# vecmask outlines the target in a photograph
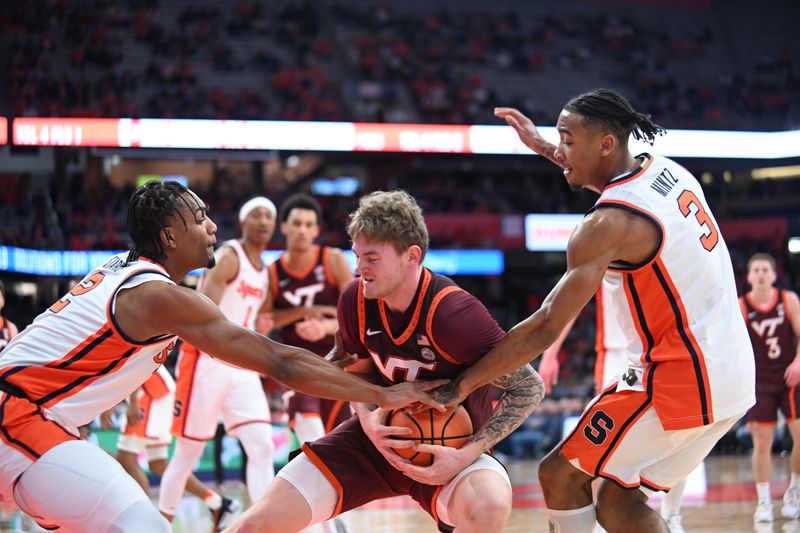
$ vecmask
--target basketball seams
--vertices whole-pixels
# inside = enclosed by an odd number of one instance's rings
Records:
[[[420,444],[427,444],[459,448],[463,446],[474,434],[469,414],[463,406],[459,405],[455,409],[442,413],[430,408],[413,414],[405,409],[401,409],[390,411],[384,423],[388,426],[399,425],[410,429],[416,433],[409,436],[392,435],[392,439],[400,441],[408,441]],[[430,466],[433,462],[434,455],[426,452],[418,452],[410,448],[400,448],[395,450],[399,455],[419,466]],[[447,435],[447,430],[458,431],[458,435]]]

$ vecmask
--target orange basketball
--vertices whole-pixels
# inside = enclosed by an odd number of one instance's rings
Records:
[[[418,443],[439,445],[459,448],[466,444],[472,436],[473,428],[470,417],[465,409],[458,405],[447,409],[444,413],[433,409],[429,409],[413,414],[404,409],[391,411],[387,417],[386,425],[390,426],[411,428],[415,433],[405,436],[393,436],[392,438],[399,440],[412,440]],[[433,461],[433,455],[429,453],[418,453],[412,448],[399,448],[393,450],[404,458],[411,460],[413,464],[420,466],[430,466]]]

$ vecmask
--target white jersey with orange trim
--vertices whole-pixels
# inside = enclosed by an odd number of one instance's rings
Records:
[[[177,369],[177,385],[172,430],[175,436],[199,440],[213,439],[218,421],[221,416],[229,433],[244,424],[270,422],[270,412],[258,373],[227,364],[184,343],[182,347]],[[254,329],[256,316],[268,293],[269,280],[267,267],[258,269],[252,263],[238,240],[225,241],[222,246],[229,246],[236,252],[239,266],[237,276],[225,286],[218,306],[228,319],[249,329]]]
[[[613,279],[604,279],[595,296],[596,308],[596,339],[595,346],[596,356],[594,373],[596,389],[598,393],[620,379],[627,369],[629,364],[627,351],[628,341],[622,328],[618,317],[626,311],[617,308],[613,299],[609,298],[609,292],[614,290]]]
[[[698,182],[687,170],[668,158],[643,154],[641,167],[608,183],[593,209],[613,207],[630,211],[653,221],[661,232],[661,242],[653,257],[638,265],[616,265],[608,270],[603,283],[609,290],[606,302],[619,311],[617,319],[626,339],[629,364],[636,374],[620,382],[619,388],[646,389],[665,429],[684,429],[705,425],[742,413],[755,403],[754,358],[747,331],[739,309],[734,275],[728,250]]]
[[[229,246],[236,252],[239,266],[237,276],[227,284],[219,303],[219,307],[227,318],[233,322],[246,328],[253,330],[255,326],[256,315],[266,299],[269,281],[267,267],[258,268],[253,264],[243,248],[240,240],[228,240],[221,246]]]
[[[142,385],[161,365],[174,345],[174,336],[168,335],[152,338],[142,342],[131,339],[119,329],[114,315],[116,298],[120,290],[132,288],[147,282],[174,283],[161,265],[145,259],[126,263],[127,252],[110,257],[102,266],[93,270],[66,295],[37,317],[34,322],[8,344],[0,357],[0,389],[25,397],[46,411],[51,418],[73,431],[79,426],[87,424],[104,411],[113,407]]]

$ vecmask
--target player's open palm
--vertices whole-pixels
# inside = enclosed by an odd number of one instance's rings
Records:
[[[784,376],[785,381],[788,387],[792,387],[796,386],[800,381],[800,361],[795,360],[786,368]]]
[[[542,144],[542,138],[531,120],[517,109],[508,107],[496,107],[494,111],[495,116],[504,119],[517,133],[521,141],[530,149],[538,152]]]

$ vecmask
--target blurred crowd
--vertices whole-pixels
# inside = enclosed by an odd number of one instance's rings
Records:
[[[0,7],[9,108],[0,111],[15,116],[181,117],[186,118],[323,120],[450,123],[497,123],[490,111],[496,104],[515,105],[537,120],[551,122],[557,114],[562,96],[590,88],[584,84],[611,85],[629,95],[635,104],[669,127],[717,129],[787,129],[800,123],[800,71],[794,39],[777,31],[763,35],[756,55],[753,44],[734,22],[747,15],[747,3],[730,3],[731,20],[720,20],[710,2],[682,12],[662,7],[672,17],[666,25],[659,11],[631,10],[622,3],[599,10],[586,9],[586,3],[510,3],[494,9],[469,3],[388,1],[230,0],[223,2],[191,2],[184,0],[33,0],[29,2],[5,2]],[[798,6],[787,2],[785,18],[798,17]]]

